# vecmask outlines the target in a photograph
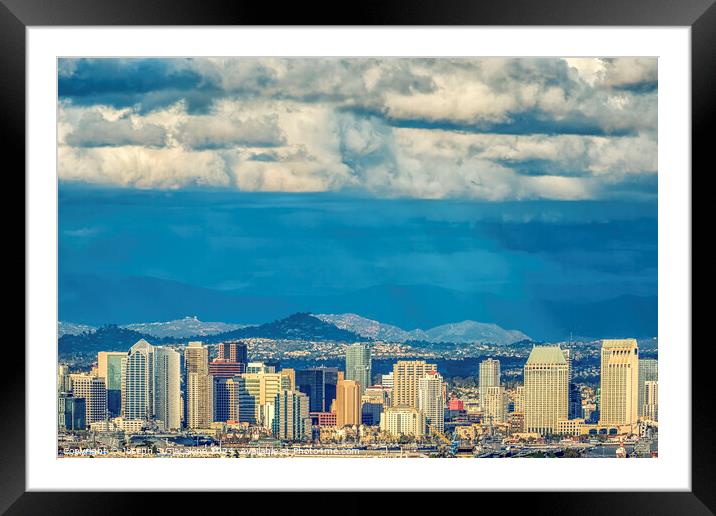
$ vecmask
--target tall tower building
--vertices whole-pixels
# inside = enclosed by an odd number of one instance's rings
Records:
[[[251,423],[256,423],[256,398],[248,391],[247,384],[247,379],[240,375],[230,378],[214,377],[214,415],[213,420],[222,422],[229,421],[235,421]]]
[[[418,384],[419,380],[431,371],[437,372],[437,368],[436,364],[430,364],[423,361],[398,361],[393,368],[393,379],[394,383],[393,392],[393,406],[397,407],[401,406],[418,408]]]
[[[154,389],[154,415],[155,419],[162,422],[162,426],[165,431],[173,431],[181,429],[181,397],[180,374],[180,354],[172,349],[163,347],[154,347],[154,370],[155,374]]]
[[[487,392],[487,388],[500,386],[501,376],[500,361],[492,358],[481,361],[479,368],[479,393],[481,402],[481,406],[483,406],[482,400],[483,396]]]
[[[121,395],[122,373],[121,367],[123,359],[127,357],[127,352],[107,352],[103,351],[98,353],[97,357],[98,371],[97,376],[103,378],[106,386],[108,399],[108,411],[111,416],[119,416],[121,412]]]
[[[150,420],[153,414],[154,402],[154,362],[153,357],[154,347],[145,340],[141,339],[131,347],[126,357],[122,360],[121,371],[122,382],[121,387],[121,395],[122,417],[128,420]]]
[[[658,421],[658,381],[650,380],[645,382],[644,391],[644,398],[643,417],[648,420],[654,421]]]
[[[336,388],[336,426],[340,428],[351,425],[360,425],[361,421],[361,402],[360,387],[358,382],[353,380],[338,380]]]
[[[490,424],[504,423],[507,419],[507,399],[504,387],[486,387],[482,400],[483,418],[483,422]]]
[[[220,343],[216,346],[217,350],[217,359],[246,364],[247,362],[247,345],[241,342],[223,342],[225,343]]]
[[[69,366],[65,364],[59,364],[58,368],[57,389],[58,393],[67,393],[70,391],[69,370]]]
[[[271,412],[267,406],[273,404],[278,393],[284,390],[288,390],[292,391],[296,389],[295,378],[295,371],[292,369],[286,369],[278,372],[270,372],[248,373],[241,375],[244,380],[244,385],[247,392],[254,398],[255,416],[255,421],[262,426],[270,430],[270,420],[265,416]]]
[[[213,382],[208,369],[208,349],[200,342],[190,342],[184,353],[185,358],[186,390],[186,426],[190,428],[208,428],[212,422],[213,412]]]
[[[648,381],[658,381],[658,361],[655,359],[639,359],[638,365],[639,373],[638,377],[639,381],[638,398],[638,416],[643,416],[643,410],[645,403],[645,383]]]
[[[88,427],[93,423],[99,421],[104,421],[107,417],[107,394],[105,385],[103,379],[87,374],[71,374],[70,377],[72,396],[73,398],[85,400],[86,422]]]
[[[309,413],[309,401],[307,395],[298,391],[284,390],[276,395],[274,402],[274,417],[272,423],[272,429],[275,437],[282,440],[291,441],[296,441],[309,439],[312,433],[311,424],[311,419]]]
[[[418,380],[418,408],[424,415],[426,419],[426,423],[435,431],[442,433],[444,432],[445,395],[443,377],[435,371],[428,371],[427,374]]]
[[[636,425],[638,417],[639,356],[637,343],[635,339],[616,339],[614,340],[603,340],[601,349],[600,410],[600,423],[610,425]]]
[[[525,412],[524,425],[525,431],[543,434],[550,434],[556,431],[558,420],[567,420],[568,412],[568,366],[564,355],[559,346],[535,346],[532,350],[524,367],[524,408]]]
[[[355,381],[359,383],[360,395],[362,396],[366,388],[371,385],[371,370],[372,368],[370,347],[366,344],[362,343],[356,343],[346,348],[346,358],[345,362],[346,372],[345,376],[347,380]]]
[[[329,412],[332,404],[336,397],[336,389],[339,373],[338,368],[319,367],[295,371],[295,378],[296,388],[308,396],[310,401],[310,412]]]

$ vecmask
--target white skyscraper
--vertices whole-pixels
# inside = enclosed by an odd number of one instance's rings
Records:
[[[161,421],[164,430],[178,430],[181,426],[181,402],[180,379],[180,354],[170,348],[156,347],[154,351],[155,390],[154,397],[154,416],[156,420]]]
[[[366,344],[362,343],[356,343],[346,348],[346,361],[345,359],[346,372],[345,379],[358,382],[360,394],[362,396],[366,388],[371,385],[371,372],[372,368],[370,347]]]
[[[428,371],[427,374],[418,380],[418,409],[425,415],[427,423],[434,430],[441,433],[444,433],[444,418],[445,402],[443,377],[435,371]]]
[[[479,368],[479,392],[481,405],[484,409],[483,398],[483,394],[487,392],[487,388],[500,386],[501,373],[499,360],[491,359],[492,358],[481,361]]]
[[[486,387],[484,394],[482,397],[483,423],[493,424],[502,423],[506,421],[507,416],[506,412],[507,400],[506,392],[504,387]]]
[[[148,420],[152,419],[154,407],[154,347],[145,340],[141,339],[131,347],[126,358],[122,362],[122,374],[121,397],[122,415],[125,420]]]

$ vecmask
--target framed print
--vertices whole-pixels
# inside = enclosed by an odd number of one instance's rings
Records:
[[[702,166],[713,100],[715,10],[710,1],[609,6],[580,2],[479,6],[457,1],[431,8],[391,2],[357,12],[351,21],[256,6],[179,3],[148,9],[110,2],[53,3],[2,1],[2,82],[6,151],[18,157],[26,203],[25,356],[6,375],[2,509],[8,514],[120,512],[131,508],[126,492],[153,491],[179,491],[530,491],[512,499],[533,511],[574,513],[584,507],[633,514],[710,514],[714,511],[709,376],[711,348],[692,338],[692,167]]]

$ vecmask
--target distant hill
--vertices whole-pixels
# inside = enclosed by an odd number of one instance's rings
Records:
[[[407,331],[393,325],[386,324],[354,314],[319,314],[315,316],[340,328],[352,331],[364,337],[379,340],[397,342],[418,341],[431,343],[440,342],[463,343],[481,342],[505,345],[524,340],[532,340],[528,335],[516,330],[506,330],[496,324],[488,323],[482,323],[470,320],[437,326],[426,330],[418,329]]]
[[[95,353],[99,351],[126,351],[140,339],[144,339],[148,341],[152,344],[161,344],[165,340],[146,334],[109,324],[109,325],[102,326],[93,331],[86,332],[78,335],[66,334],[58,339],[58,350],[60,354],[79,353]]]
[[[213,335],[203,339],[208,342],[220,342],[226,340],[248,338],[262,338],[296,340],[323,341],[337,341],[352,342],[366,339],[355,332],[339,328],[335,325],[324,321],[309,313],[296,313],[285,318],[256,326],[246,327]]]
[[[246,327],[248,325],[219,322],[207,322],[201,321],[195,316],[163,322],[137,323],[121,326],[124,328],[151,335],[161,338],[164,337],[179,338],[207,336],[230,331]]]
[[[95,330],[96,328],[89,325],[69,322],[59,321],[58,324],[58,328],[57,332],[58,338],[63,336],[67,334],[72,335],[79,335],[86,332],[90,332]]]

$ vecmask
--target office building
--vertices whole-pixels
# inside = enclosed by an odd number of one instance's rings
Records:
[[[638,416],[643,416],[643,410],[645,403],[645,383],[648,381],[658,381],[658,361],[655,359],[639,359],[638,364],[639,371],[638,378],[639,382],[638,399]]]
[[[286,369],[278,372],[246,373],[242,375],[246,391],[254,398],[255,408],[255,422],[267,429],[271,429],[270,421],[266,417],[266,404],[273,404],[278,393],[284,390],[292,391],[296,389],[295,380],[295,372],[291,369]]]
[[[248,362],[247,357],[247,345],[241,342],[223,342],[225,343],[220,343],[216,346],[217,352],[217,360],[224,360],[230,362],[246,364]]]
[[[104,380],[107,392],[108,402],[108,411],[111,416],[115,417],[121,415],[121,395],[122,373],[122,362],[127,355],[127,352],[107,352],[103,351],[97,353],[97,376]]]
[[[246,364],[242,362],[236,362],[221,358],[213,359],[209,364],[209,374],[215,378],[231,378],[237,375],[244,373],[245,371]]]
[[[209,373],[208,364],[208,349],[200,342],[189,342],[184,353],[185,360],[186,410],[186,427],[203,429],[209,428],[213,417],[213,381]]]
[[[154,418],[164,431],[178,431],[181,427],[181,391],[180,354],[172,349],[163,347],[154,347],[154,371],[155,375],[154,386]]]
[[[76,431],[85,430],[88,426],[86,418],[86,399],[73,397],[66,393],[60,393],[58,397],[58,430],[63,431]]]
[[[69,366],[65,364],[59,364],[58,367],[57,390],[58,393],[67,393],[70,391],[69,370]]]
[[[557,346],[535,346],[532,350],[524,367],[524,427],[526,432],[543,434],[550,434],[556,432],[558,420],[567,420],[568,412],[568,367],[563,351]]]
[[[380,424],[380,430],[393,437],[408,436],[416,438],[423,438],[426,434],[426,419],[424,414],[416,408],[412,407],[387,407],[381,415]]]
[[[392,370],[390,373],[381,375],[381,384],[382,386],[392,390],[394,386],[394,378]]]
[[[230,378],[214,377],[214,416],[212,420],[222,422],[231,421],[246,422],[252,424],[257,423],[256,404],[256,399],[248,390],[246,377],[238,376]]]
[[[601,357],[600,399],[600,424],[607,425],[629,425],[635,429],[638,418],[638,406],[639,369],[638,364],[639,360],[638,347],[635,339],[602,340]]]
[[[428,371],[427,374],[418,380],[418,409],[422,412],[426,419],[426,423],[431,431],[435,432],[444,433],[445,395],[443,377],[436,371]]]
[[[121,408],[122,417],[127,420],[141,420],[146,421],[152,419],[154,403],[154,362],[153,357],[154,347],[145,340],[141,339],[132,346],[126,356],[122,361],[121,370],[122,381],[121,390]]]
[[[501,372],[500,361],[492,358],[481,361],[479,368],[479,393],[482,406],[483,393],[486,393],[487,388],[500,386],[501,378]]]
[[[320,367],[316,367],[308,369],[296,371],[295,376],[296,388],[308,396],[310,400],[310,412],[330,412],[332,404],[336,397],[336,386],[338,381],[339,373],[338,368]]]
[[[289,441],[298,441],[310,439],[312,434],[311,418],[309,412],[309,403],[308,396],[301,392],[290,390],[283,390],[276,395],[274,403],[274,415],[272,423],[272,430],[275,437],[282,440]]]
[[[423,361],[402,361],[402,360],[393,365],[393,378],[394,382],[393,391],[393,407],[418,407],[418,381],[432,371],[436,372],[437,368],[436,364],[430,364]]]
[[[658,421],[658,381],[653,380],[645,381],[644,390],[644,406],[642,410],[644,419],[654,421]]]
[[[361,421],[360,387],[358,381],[348,380],[338,380],[336,388],[336,402],[335,406],[336,418],[336,425],[340,428],[347,426],[359,425]]]
[[[81,398],[85,399],[86,422],[88,426],[97,421],[103,421],[108,418],[107,409],[107,394],[105,385],[103,379],[87,374],[70,374],[71,393],[74,398]]]
[[[370,347],[366,344],[362,343],[356,343],[346,348],[345,371],[345,379],[358,382],[361,396],[362,396],[366,388],[371,385],[371,378],[372,368]]]

